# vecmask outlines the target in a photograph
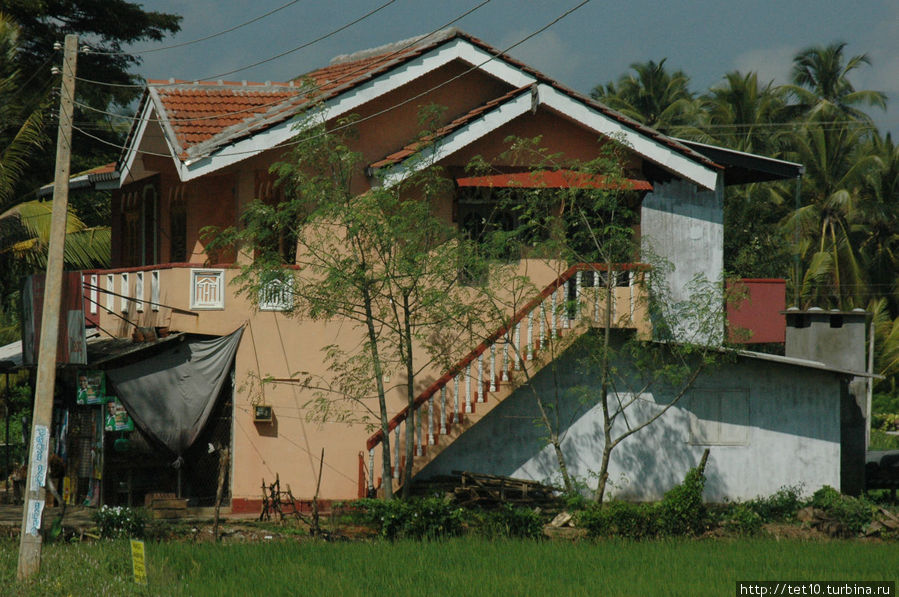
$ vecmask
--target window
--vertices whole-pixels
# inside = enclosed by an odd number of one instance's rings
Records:
[[[170,194],[169,212],[170,226],[170,250],[169,261],[178,263],[187,261],[187,201],[185,197],[185,185],[181,185]]]
[[[720,390],[712,389],[699,389],[693,391],[688,404],[690,420],[690,443],[696,445],[748,445],[750,416],[748,391],[731,389]]]

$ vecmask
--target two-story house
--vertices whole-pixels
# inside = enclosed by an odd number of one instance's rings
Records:
[[[328,376],[321,349],[359,333],[344,321],[284,316],[277,295],[259,301],[258,309],[232,286],[237,256],[207,252],[201,228],[237,226],[242,209],[253,199],[272,200],[280,193],[269,170],[303,131],[294,127],[300,114],[312,106],[330,125],[351,114],[357,116],[355,146],[368,164],[353,177],[356,192],[403,179],[418,165],[413,156],[419,106],[433,104],[445,107],[431,158],[455,180],[436,211],[459,227],[482,208],[465,189],[538,185],[602,184],[500,163],[507,137],[540,138],[542,145],[571,159],[590,160],[605,140],[615,139],[627,147],[626,172],[639,205],[639,232],[646,248],[664,256],[674,265],[666,280],[674,298],[685,298],[688,284],[698,273],[717,281],[723,275],[723,196],[725,185],[793,178],[801,174],[799,165],[674,139],[638,124],[456,29],[335,58],[329,65],[288,83],[150,81],[115,173],[112,204],[113,268],[84,273],[86,309],[105,337],[169,336],[132,347],[126,357],[95,359],[89,367],[108,370],[111,386],[126,406],[142,405],[134,420],[159,440],[165,420],[145,413],[177,410],[197,397],[184,394],[185,371],[159,382],[179,349],[208,365],[202,381],[211,401],[189,407],[198,415],[179,434],[184,455],[177,490],[199,503],[215,492],[204,479],[216,478],[215,443],[231,446],[227,491],[234,511],[259,509],[262,482],[279,477],[297,498],[308,500],[317,492],[321,499],[347,499],[378,491],[386,474],[400,481],[400,467],[381,471],[382,436],[361,422],[313,421],[306,416],[311,392],[296,380],[296,372]],[[712,445],[709,499],[754,497],[797,482],[850,488],[843,456],[847,418],[846,371],[813,361],[743,354],[725,373],[698,380],[696,395],[666,417],[665,432],[643,431],[612,465],[612,478],[627,478],[618,495],[653,498],[679,480],[706,446]],[[509,342],[527,359],[552,332],[578,333],[569,314],[546,317],[547,307],[573,298],[588,312],[595,308],[584,266],[529,268],[534,286],[545,290],[510,314],[511,325],[474,347],[451,370],[428,369],[419,379],[414,474],[464,469],[547,480],[556,474],[530,419],[534,415],[507,380]],[[108,453],[104,500],[123,500],[125,484],[133,501],[149,491],[174,491],[175,474],[148,465],[166,458],[153,441],[137,450]],[[613,301],[615,326],[646,331],[651,327],[641,306],[641,267],[622,263]],[[576,475],[587,477],[596,466],[595,410],[588,405],[575,416],[566,445]],[[394,463],[403,461],[405,389],[396,383],[389,393]],[[497,165],[500,175],[471,176],[464,167],[477,154]],[[203,349],[219,357],[201,360]]]

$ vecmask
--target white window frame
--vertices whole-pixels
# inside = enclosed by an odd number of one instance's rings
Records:
[[[225,285],[225,269],[218,269],[199,268],[190,270],[190,310],[223,310],[225,307],[225,299],[224,295]],[[217,293],[217,299],[211,300],[206,300],[202,297],[197,295],[197,282],[199,277],[210,277],[216,279]]]
[[[274,279],[266,283],[260,290],[257,298],[258,302],[258,309],[261,311],[285,311],[291,309],[293,305],[293,298],[294,277],[287,277],[284,279]],[[263,299],[267,293],[270,300]],[[276,285],[281,288],[275,290]],[[271,300],[274,293],[275,299]]]

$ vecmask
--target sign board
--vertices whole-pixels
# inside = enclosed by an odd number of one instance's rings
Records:
[[[147,585],[145,558],[145,546],[143,541],[132,539],[130,542],[135,583],[142,585]]]
[[[86,364],[87,360],[84,314],[82,304],[83,298],[81,272],[63,272],[63,276],[57,350],[57,364]],[[23,361],[25,365],[37,365],[38,348],[40,337],[42,312],[45,286],[45,274],[36,274],[26,278],[22,295],[22,345]]]
[[[40,535],[42,516],[45,504],[44,500],[33,500],[29,499],[27,503],[27,510],[26,533],[36,537]]]
[[[43,425],[35,425],[32,441],[31,461],[33,468],[33,472],[29,489],[30,491],[37,492],[45,485],[48,465],[49,447],[49,430],[47,426]]]

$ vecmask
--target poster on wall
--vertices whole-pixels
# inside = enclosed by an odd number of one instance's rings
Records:
[[[107,431],[134,431],[134,424],[132,419],[125,409],[125,407],[115,397],[110,397],[106,404],[107,408],[104,429]]]
[[[105,375],[103,371],[82,370],[77,373],[77,385],[76,402],[80,405],[85,405],[102,404],[107,401],[105,383]]]

